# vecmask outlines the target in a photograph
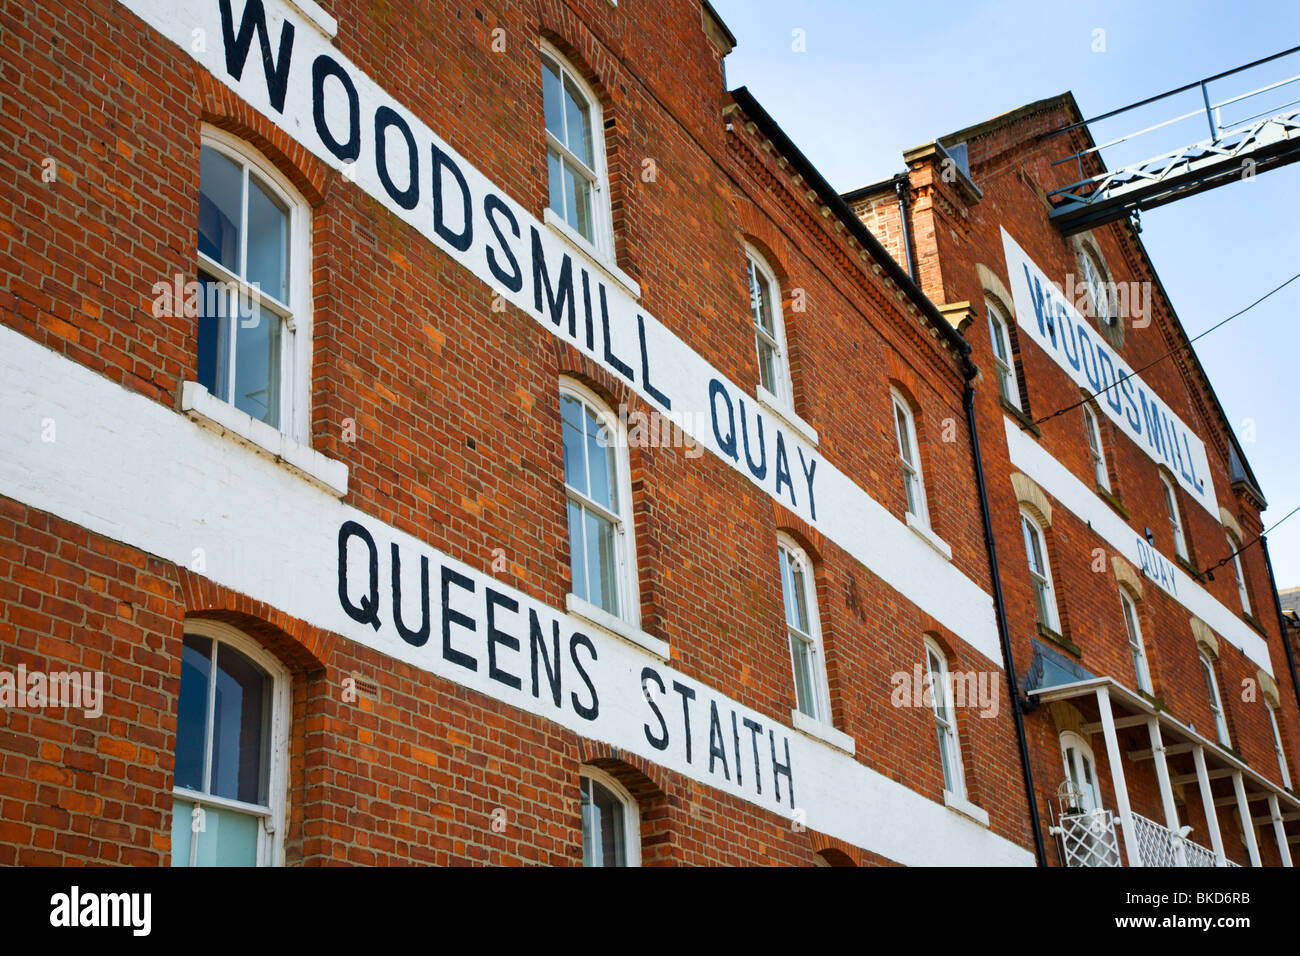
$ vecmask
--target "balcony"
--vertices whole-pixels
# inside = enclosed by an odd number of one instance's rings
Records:
[[[1119,834],[1114,815],[1110,810],[1099,809],[1085,812],[1063,813],[1051,833],[1059,838],[1063,856],[1068,867],[1116,867],[1122,865]],[[1176,832],[1140,814],[1133,813],[1135,841],[1144,866],[1181,867],[1217,867],[1219,863],[1213,851],[1189,839],[1185,832]],[[1227,867],[1240,867],[1236,862],[1224,860]]]
[[[1273,865],[1292,866],[1292,846],[1300,842],[1300,799],[1243,763],[1237,755],[1105,676],[1054,684],[1050,673],[1046,683],[1027,691],[1045,704],[1068,701],[1085,719],[1077,731],[1085,737],[1099,734],[1105,746],[1096,750],[1098,762],[1090,779],[1096,782],[1109,777],[1114,810],[1099,806],[1102,792],[1093,785],[1091,798],[1084,802],[1074,782],[1062,783],[1050,833],[1057,838],[1063,864],[1073,867],[1127,866],[1182,867],[1240,866],[1227,855],[1229,850],[1249,861],[1250,866]],[[1135,810],[1127,784],[1130,778],[1157,814],[1163,816],[1163,824]],[[1208,847],[1189,838],[1194,828],[1208,838]]]

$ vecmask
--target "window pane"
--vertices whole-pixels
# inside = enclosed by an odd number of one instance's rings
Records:
[[[589,600],[586,571],[586,553],[583,536],[583,511],[574,501],[569,501],[567,506],[572,590],[576,596],[585,600]]]
[[[608,428],[593,415],[589,409],[584,409],[585,426],[591,487],[588,496],[614,513],[618,511],[616,471],[616,450],[613,446],[614,437],[610,433]]]
[[[593,802],[591,792],[592,782],[589,778],[583,777],[580,785],[583,846],[583,867],[590,867],[602,865],[598,851],[597,835],[600,831],[599,811]]]
[[[904,471],[904,481],[907,505],[908,512],[919,517],[916,489],[914,476],[909,472]]]
[[[567,220],[563,189],[563,174],[561,161],[557,153],[548,149],[547,157],[549,200],[549,207],[556,213]]]
[[[171,832],[171,847],[172,857],[171,866],[176,867],[185,867],[189,865],[192,834],[194,824],[193,803],[176,800],[173,807],[173,820]]]
[[[748,265],[751,302],[751,315],[756,325],[762,328],[775,338],[775,329],[770,299],[771,297],[770,286],[766,278],[751,260]]]
[[[249,867],[257,865],[257,847],[260,821],[257,817],[229,810],[203,807],[202,829],[191,835],[198,840],[197,866]]]
[[[571,82],[565,82],[564,87],[564,100],[566,123],[568,137],[566,144],[571,151],[586,163],[589,169],[595,169],[591,124],[590,109],[584,97]]]
[[[937,737],[942,766],[945,790],[956,793],[956,788],[953,776],[953,769],[951,765],[951,756],[948,733],[946,728],[936,724]]]
[[[542,76],[543,84],[545,127],[562,143],[566,142],[563,123],[563,110],[560,78],[553,64],[547,58],[542,58],[543,72]]]
[[[218,645],[213,726],[212,794],[259,805],[266,799],[266,782],[264,778],[268,707],[270,700],[269,676],[259,666],[227,645]]]
[[[278,428],[280,417],[280,371],[281,357],[280,338],[281,320],[272,313],[259,309],[254,305],[255,313],[251,318],[240,318],[236,330],[236,364],[234,380],[234,405],[256,419]]]
[[[813,691],[813,666],[809,645],[792,634],[790,637],[797,704],[798,709],[809,717],[817,718],[815,698]]]
[[[791,593],[790,608],[792,615],[786,621],[806,634],[810,632],[807,607],[806,579],[802,565],[798,561],[790,562],[790,575]]]
[[[909,427],[909,418],[904,409],[896,402],[895,406],[896,424],[900,453],[900,457],[909,464],[914,464]]]
[[[588,484],[586,474],[585,442],[583,437],[584,429],[585,409],[579,401],[567,395],[561,395],[562,437],[565,477],[566,485],[584,494],[588,494]]]
[[[206,793],[203,771],[206,740],[207,707],[210,672],[211,642],[207,637],[185,635],[183,643],[181,683],[178,707],[178,719],[174,777],[175,786]]]
[[[624,804],[605,787],[585,777],[582,782],[582,806],[584,866],[598,866],[621,867],[627,865],[625,838],[626,826]]]
[[[776,359],[775,351],[770,344],[760,336],[757,340],[757,350],[759,362],[760,378],[760,384],[773,394],[777,394]]]
[[[1052,620],[1049,612],[1046,588],[1044,584],[1040,581],[1034,581],[1033,585],[1038,617],[1038,621],[1046,626],[1051,626]]]
[[[202,295],[197,324],[197,381],[212,394],[224,401],[229,399],[229,384],[230,324],[224,285],[213,281],[208,276],[200,274],[198,278]]]
[[[617,588],[617,567],[615,557],[615,534],[613,525],[605,519],[593,513],[584,511],[586,526],[587,564],[591,593],[586,599],[610,613],[617,616],[619,612]]]
[[[592,184],[583,176],[575,171],[569,162],[563,163],[565,197],[566,201],[565,220],[589,242],[594,242],[594,232],[592,224]]]
[[[593,800],[600,813],[600,837],[601,853],[603,866],[626,866],[625,828],[624,809],[622,802],[603,786],[593,782]]]
[[[239,273],[240,228],[242,223],[242,170],[237,164],[210,147],[202,146],[200,153],[200,200],[198,234],[198,249],[235,273]]]
[[[1005,362],[1009,363],[1001,321],[990,308],[989,317],[991,337],[995,356]]]
[[[288,305],[289,245],[289,209],[271,191],[254,176],[249,178],[248,242],[246,280]]]
[[[1022,524],[1030,569],[1042,577],[1046,577],[1038,532],[1036,528],[1031,524],[1027,518],[1022,518]]]

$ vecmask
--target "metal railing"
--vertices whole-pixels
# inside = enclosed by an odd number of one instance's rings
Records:
[[[1061,814],[1058,824],[1051,828],[1051,832],[1059,837],[1066,867],[1117,867],[1122,865],[1114,817],[1111,811],[1102,809]]]
[[[1135,842],[1144,866],[1151,867],[1215,867],[1219,864],[1213,851],[1137,813],[1133,813]],[[1238,866],[1231,861],[1226,861],[1228,866]]]
[[[1234,78],[1247,79],[1241,75],[1300,51],[1299,46],[1051,132],[1047,138],[1109,120],[1141,115],[1135,111],[1183,94],[1199,93],[1196,108],[1054,160],[1054,165],[1075,164],[1077,180],[1047,193],[1057,207],[1052,218],[1083,222],[1117,216],[1101,210],[1102,205],[1145,208],[1185,192],[1197,191],[1240,169],[1285,161],[1284,153],[1294,158],[1296,151],[1290,146],[1300,131],[1300,74],[1290,75],[1214,102],[1209,85]],[[1178,136],[1179,145],[1135,161],[1122,161],[1117,168],[1088,175],[1083,167],[1087,157],[1123,146],[1148,151],[1156,146],[1151,134],[1199,117],[1210,133],[1207,139]],[[1264,109],[1260,98],[1272,92]],[[1224,113],[1229,107],[1236,116],[1226,119]]]

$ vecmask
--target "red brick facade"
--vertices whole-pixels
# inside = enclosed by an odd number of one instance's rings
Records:
[[[625,380],[499,297],[468,269],[302,144],[119,1],[0,4],[0,196],[0,325],[182,418],[183,383],[197,380],[195,320],[156,315],[154,284],[193,274],[203,125],[234,135],[294,185],[311,211],[309,447],[348,468],[346,506],[561,612],[571,587],[559,383],[577,380],[612,409],[653,410]],[[897,864],[870,836],[856,844],[646,758],[412,665],[222,584],[202,566],[165,558],[32,503],[47,500],[8,473],[0,495],[0,671],[103,671],[104,714],[92,718],[68,708],[0,708],[0,864],[171,864],[181,643],[191,621],[222,621],[268,652],[288,674],[284,864],[575,864],[583,861],[580,768],[604,771],[636,800],[642,864]],[[615,266],[640,287],[639,305],[748,395],[760,379],[746,281],[746,246],[770,263],[781,293],[795,414],[817,432],[817,451],[902,526],[907,514],[891,388],[913,409],[932,532],[951,550],[950,565],[987,596],[993,593],[964,402],[963,344],[836,202],[774,138],[771,122],[724,89],[725,29],[695,0],[614,6],[606,0],[378,5],[337,0],[335,48],[540,221],[549,202],[539,41],[546,40],[593,89],[601,107]],[[833,728],[851,738],[855,761],[903,794],[878,832],[908,829],[907,805],[961,820],[976,851],[948,862],[979,863],[1001,852],[1031,863],[1034,841],[1001,659],[976,647],[836,541],[838,529],[806,520],[715,455],[639,446],[628,449],[640,630],[669,645],[671,666],[784,727],[797,705],[777,560],[778,533],[794,539],[811,559]],[[919,162],[911,168],[918,286],[938,304],[983,300],[975,264],[1000,272],[998,225],[1007,225],[1049,274],[1070,271],[1069,244],[1048,226],[1034,187],[1048,183],[1047,155],[1022,143],[1068,114],[1058,106],[971,144],[982,200],[972,205]],[[1083,666],[1131,684],[1110,573],[1092,574],[1090,534],[1062,508],[1050,531],[1066,636],[1083,650]],[[976,400],[1014,651],[1023,679],[1033,625],[1003,432],[981,316],[966,332],[983,375]],[[964,706],[954,716],[968,806],[948,808],[931,707],[892,705],[896,678],[923,664],[928,636],[953,670],[997,677],[995,714]],[[1185,612],[1156,596],[1141,603],[1159,699],[1182,721],[1209,722]],[[1247,537],[1261,529],[1255,505],[1228,493],[1228,432],[1200,370],[1180,360],[1147,373],[1176,411],[1205,435],[1222,503],[1231,503]],[[1219,665],[1233,739],[1250,766],[1275,779],[1266,714],[1233,692],[1256,668],[1224,640]],[[1159,495],[1153,468],[1110,436],[1116,493],[1140,524],[1164,528],[1140,509]],[[1047,708],[1026,717],[1042,822],[1061,762]],[[1029,348],[1020,354],[1035,416],[1072,399],[1064,377]],[[1122,226],[1097,231],[1114,275],[1154,282],[1147,260]],[[1088,467],[1076,417],[1043,425],[1042,445],[1078,474]],[[1181,340],[1171,308],[1159,298],[1155,325],[1126,343],[1135,365]],[[1260,627],[1276,642],[1265,565],[1256,549],[1243,556]],[[1218,559],[1222,532],[1191,505],[1183,509],[1198,565]],[[1300,745],[1294,702],[1279,670],[1287,748]],[[883,204],[868,225],[893,252],[900,232]],[[41,395],[24,397],[18,429],[41,431]],[[1206,586],[1229,607],[1236,596],[1229,567]],[[203,503],[158,499],[159,510],[188,521]],[[1156,819],[1158,802],[1132,773],[1135,807]],[[257,36],[244,70],[262,80]],[[1225,822],[1229,856],[1245,859]]]
[[[1069,94],[1035,104],[943,138],[945,145],[966,144],[970,174],[963,173],[933,144],[907,153],[911,239],[919,283],[936,302],[973,310],[964,329],[984,378],[977,390],[979,427],[1015,662],[1023,685],[1039,630],[1019,517],[1024,502],[1011,478],[1021,470],[1008,457],[1007,427],[1021,431],[1090,488],[1096,485],[1082,408],[1050,416],[1081,401],[1081,391],[1056,361],[1022,332],[1011,337],[1024,414],[1008,409],[999,396],[986,303],[991,301],[1007,317],[1016,316],[1001,231],[1005,229],[1054,283],[1080,287],[1079,244],[1088,243],[1100,256],[1112,282],[1149,290],[1151,313],[1124,315],[1118,332],[1091,325],[1205,442],[1218,503],[1228,517],[1212,516],[1180,489],[1177,494],[1189,560],[1177,558],[1156,464],[1106,416],[1098,413],[1111,494],[1096,493],[1139,536],[1150,530],[1154,548],[1195,580],[1247,628],[1265,639],[1278,689],[1262,690],[1258,663],[1219,635],[1215,669],[1234,755],[1277,786],[1283,784],[1265,699],[1272,696],[1293,780],[1300,725],[1265,556],[1257,543],[1240,554],[1252,614],[1243,614],[1232,562],[1225,532],[1234,522],[1242,544],[1249,544],[1262,532],[1261,499],[1248,471],[1232,471],[1236,440],[1135,230],[1124,220],[1071,238],[1049,221],[1047,192],[1071,182],[1074,167],[1052,162],[1090,144],[1081,133],[1043,138],[1081,119]],[[1153,685],[1148,701],[1214,740],[1214,722],[1188,609],[1143,575],[1117,570],[1114,544],[1049,494],[1050,526],[1046,531],[1063,639],[1052,644],[1089,672],[1135,690],[1138,684],[1118,594],[1122,584],[1133,592]],[[1063,774],[1059,736],[1076,718],[1056,704],[1026,716],[1043,828]],[[849,196],[857,212],[902,260],[902,232],[894,183],[885,182]],[[1150,758],[1128,762],[1126,777],[1134,812],[1165,822]],[[1195,781],[1174,787],[1180,820],[1193,826],[1192,839],[1208,846],[1206,821]],[[1249,860],[1234,804],[1218,811],[1226,855],[1244,865]],[[1106,807],[1116,807],[1107,755],[1095,733],[1094,746]],[[1129,753],[1152,747],[1145,726],[1119,730],[1122,748]],[[1271,826],[1256,827],[1262,862],[1276,866],[1280,859]],[[1170,755],[1170,774],[1194,774],[1189,754]],[[1216,783],[1215,797],[1233,796],[1229,779]],[[1097,721],[1095,702],[1084,699],[1085,721]],[[1254,817],[1269,817],[1263,801],[1250,803]]]

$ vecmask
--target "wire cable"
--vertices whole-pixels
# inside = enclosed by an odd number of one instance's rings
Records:
[[[1193,343],[1249,311],[1273,295],[1300,278],[1300,272],[1274,288],[1244,308],[1222,320],[1184,343],[1166,352],[1137,370],[1119,377],[1109,385],[1097,392],[1092,398],[1096,398],[1110,389],[1115,387],[1147,370],[1167,358],[1185,349],[1190,349]],[[1036,426],[1075,409],[1088,402],[1090,398],[1085,398],[1032,422]]]

